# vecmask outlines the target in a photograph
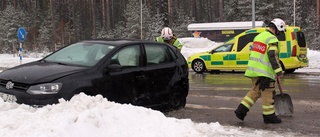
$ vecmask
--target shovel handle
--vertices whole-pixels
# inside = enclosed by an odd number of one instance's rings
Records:
[[[280,82],[279,77],[275,77],[277,78],[277,84],[281,94],[282,96],[283,94],[282,88]]]

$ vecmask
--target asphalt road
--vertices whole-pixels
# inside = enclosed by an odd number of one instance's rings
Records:
[[[248,113],[244,121],[237,119],[234,113],[234,111],[244,96],[250,89],[251,80],[243,76],[243,73],[234,73],[226,72],[218,74],[211,74],[207,73],[201,74],[195,74],[194,72],[190,72],[190,88],[186,107],[183,109],[166,113],[167,116],[184,119],[185,118],[190,119],[195,122],[209,123],[212,122],[218,122],[222,125],[227,126],[232,126],[275,131],[281,133],[293,132],[299,134],[299,136],[320,136],[320,96],[319,92],[320,86],[320,73],[303,73],[286,74],[281,80],[281,84],[284,92],[290,95],[294,108],[294,114],[291,116],[278,116],[284,121],[280,124],[264,124],[262,116],[261,101],[261,97],[258,100]]]

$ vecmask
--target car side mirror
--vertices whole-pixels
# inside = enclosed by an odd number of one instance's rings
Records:
[[[112,64],[107,67],[109,71],[110,70],[112,72],[118,72],[123,70],[123,67],[121,65],[117,64]]]

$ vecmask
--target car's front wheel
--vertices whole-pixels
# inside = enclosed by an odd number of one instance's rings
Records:
[[[185,92],[183,88],[178,86],[177,86],[173,87],[173,88],[170,93],[170,108],[176,110],[180,109],[184,107],[185,107],[186,103],[186,96]]]
[[[192,68],[194,72],[195,71],[197,73],[203,73],[201,72],[205,71],[206,67],[205,69],[205,65],[203,61],[201,60],[194,60],[192,64]]]

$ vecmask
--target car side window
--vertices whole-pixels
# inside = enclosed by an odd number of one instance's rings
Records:
[[[225,44],[227,45],[222,45],[219,47],[213,50],[215,51],[212,52],[231,52],[231,50],[233,46],[233,44]]]
[[[285,33],[282,31],[280,31],[279,35],[277,35],[278,40],[281,41],[286,41]]]
[[[253,41],[256,35],[257,37],[258,33],[251,33],[246,35],[245,35],[239,38],[238,43],[237,52],[240,52],[248,43],[253,42]]]
[[[139,61],[140,54],[139,45],[131,45],[133,46],[128,46],[121,49],[111,58],[111,64],[118,64],[124,67],[135,67],[139,66],[140,62]]]
[[[147,63],[148,64],[157,64],[164,63],[172,61],[171,53],[170,52],[168,47],[164,45],[150,44],[145,44],[146,57]]]
[[[306,42],[305,37],[303,32],[297,32],[296,34],[299,46],[302,47],[306,47]]]

